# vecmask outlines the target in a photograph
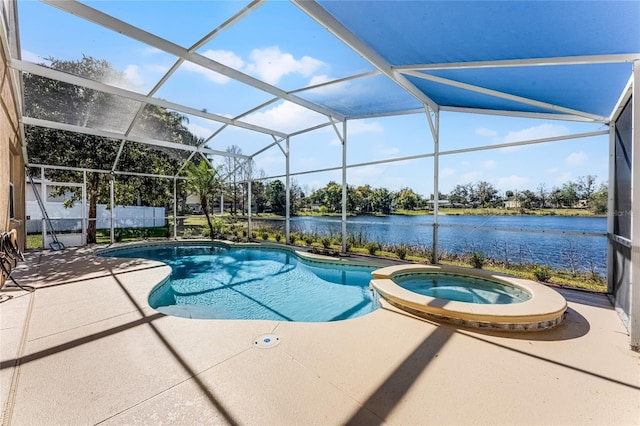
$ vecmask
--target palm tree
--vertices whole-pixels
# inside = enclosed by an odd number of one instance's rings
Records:
[[[211,238],[214,238],[213,226],[209,215],[208,204],[208,199],[215,194],[220,186],[220,177],[218,172],[215,168],[211,168],[206,161],[201,161],[198,166],[191,162],[188,163],[185,169],[187,181],[186,182],[186,190],[190,193],[197,196],[200,201],[201,208],[206,217],[209,228]]]

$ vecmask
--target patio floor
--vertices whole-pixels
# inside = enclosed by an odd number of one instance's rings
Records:
[[[328,323],[183,319],[161,315],[146,304],[149,291],[171,272],[168,267],[153,261],[94,257],[90,247],[53,252],[32,252],[14,277],[21,283],[38,287],[34,293],[4,288],[1,292],[15,297],[0,305],[1,323],[0,385],[2,408],[2,425],[75,424],[233,424],[281,425],[324,424],[640,424],[640,354],[630,351],[628,332],[606,296],[573,290],[558,290],[570,301],[564,324],[552,330],[533,333],[486,332],[423,321],[387,307],[357,319]],[[254,345],[254,339],[269,332],[279,336],[281,344],[265,350]]]

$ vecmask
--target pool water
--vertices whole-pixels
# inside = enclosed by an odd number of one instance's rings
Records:
[[[523,302],[530,299],[531,295],[525,291],[513,286],[480,278],[446,273],[423,273],[399,274],[393,277],[393,281],[400,286],[408,290],[419,294],[436,298],[469,303],[486,304],[506,304]]]
[[[369,286],[373,267],[328,264],[304,260],[288,250],[255,248],[231,248],[207,244],[197,245],[150,246],[111,250],[102,256],[130,258],[144,258],[163,262],[172,267],[171,279],[152,291],[149,300],[150,305],[159,311],[170,315],[194,318],[238,319],[260,319],[286,321],[315,322],[335,321],[358,317],[374,311],[379,305]]]

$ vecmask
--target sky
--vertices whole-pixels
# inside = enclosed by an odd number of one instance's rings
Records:
[[[607,181],[609,136],[601,136],[525,146],[487,150],[453,155],[445,151],[602,130],[607,126],[596,124],[442,112],[440,118],[439,165],[439,191],[447,194],[458,184],[489,181],[502,193],[506,191],[537,190],[542,183],[547,190],[586,175],[596,175],[599,183]],[[199,48],[196,52],[288,91],[359,73],[373,71],[373,67],[290,3],[272,0]],[[75,61],[85,55],[107,60],[131,82],[129,89],[147,94],[176,61],[176,57],[41,3],[30,0],[18,0],[22,60],[41,63],[50,57]],[[97,1],[86,4],[184,47],[188,48],[243,7],[245,2],[204,1],[195,3],[187,1]],[[347,121],[347,164],[355,164],[432,153],[434,146],[426,114],[410,115]],[[232,118],[270,100],[273,96],[186,61],[153,96]],[[368,185],[396,190],[408,187],[427,198],[433,191],[434,159],[428,158],[348,168],[347,180],[350,185]],[[342,165],[342,146],[333,128],[327,127],[291,138],[291,173],[337,167]],[[292,132],[325,122],[325,117],[288,102],[277,101],[242,119],[253,124]],[[274,142],[272,136],[235,128],[225,128],[208,144],[210,148],[221,150],[235,144],[248,156]],[[381,84],[379,76],[358,81],[350,81],[333,88],[320,88],[308,97],[327,95],[333,102],[352,107],[349,93],[366,93],[368,85]],[[282,150],[275,146],[254,158],[257,167],[270,176],[284,175],[286,162]],[[322,187],[331,180],[342,182],[341,170],[296,175],[292,178],[307,192]],[[190,131],[206,139],[222,127],[219,123],[188,115]],[[394,101],[395,91],[390,88],[388,102]]]

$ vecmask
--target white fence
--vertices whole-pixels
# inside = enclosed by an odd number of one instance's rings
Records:
[[[165,225],[165,207],[116,206],[114,210],[114,228],[121,228],[161,227]],[[66,208],[62,202],[46,202],[45,207],[49,216],[53,223],[56,232],[65,231],[79,231],[82,227],[82,206],[78,203],[70,208]],[[37,233],[42,231],[42,214],[36,201],[26,201],[27,229],[27,233]],[[111,211],[103,204],[98,204],[96,217],[98,229],[109,229],[111,225]]]

